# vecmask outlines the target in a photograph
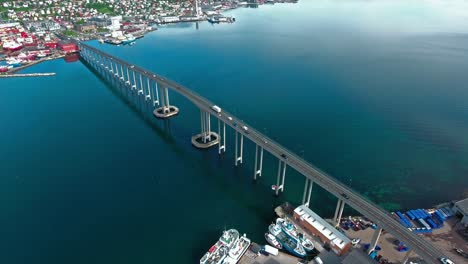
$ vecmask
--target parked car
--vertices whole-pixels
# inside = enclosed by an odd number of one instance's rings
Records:
[[[456,264],[451,260],[447,258],[443,257],[441,258],[440,259],[441,263],[446,264]]]
[[[353,239],[352,239],[351,243],[353,244],[351,245],[355,245],[354,246],[358,244],[360,244],[358,243],[362,240],[359,238],[355,238]]]

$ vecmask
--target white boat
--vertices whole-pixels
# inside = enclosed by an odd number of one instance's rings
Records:
[[[282,249],[282,246],[277,240],[271,233],[265,233],[265,238],[268,243],[276,248],[281,249]]]
[[[223,244],[221,241],[217,241],[217,243],[210,248],[200,260],[200,264],[222,264],[227,255],[228,251],[228,250]]]
[[[230,249],[228,253],[228,257],[225,259],[224,263],[227,264],[236,264],[245,253],[249,247],[251,243],[251,240],[246,237],[246,234],[245,234],[235,241],[233,245]]]
[[[309,252],[313,250],[314,248],[314,246],[312,242],[308,239],[304,237],[302,237],[300,238],[301,244],[307,252]]]
[[[278,225],[274,224],[271,224],[269,227],[269,232],[274,236],[276,236],[283,231],[281,229]]]
[[[281,226],[282,229],[285,233],[293,238],[298,239],[298,235],[296,226],[294,224],[287,220],[282,218],[278,218],[276,221],[277,225]]]
[[[123,45],[130,44],[136,41],[136,38],[131,34],[126,34],[125,37],[126,38],[122,40],[122,43]]]
[[[7,60],[6,58],[6,62],[9,66],[10,65],[14,67],[17,67],[22,65],[23,61],[19,59],[13,58],[8,58]]]
[[[235,229],[229,229],[231,230],[224,231],[222,235],[219,240],[221,242],[230,249],[239,238],[239,232]]]

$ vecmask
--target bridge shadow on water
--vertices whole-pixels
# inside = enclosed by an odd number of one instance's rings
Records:
[[[123,101],[128,108],[137,116],[141,119],[165,142],[172,146],[177,146],[175,137],[173,136],[171,126],[171,119],[157,120],[152,113],[152,107],[150,102],[145,100],[138,95],[136,90],[131,90],[123,83],[113,78],[109,78],[108,76],[104,75],[83,59],[79,59],[91,72],[97,76],[111,93]],[[179,153],[183,149],[176,149]]]

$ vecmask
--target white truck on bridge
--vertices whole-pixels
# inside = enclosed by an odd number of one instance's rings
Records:
[[[214,105],[211,107],[212,109],[213,110],[219,114],[220,112],[221,114],[221,108],[216,105]]]

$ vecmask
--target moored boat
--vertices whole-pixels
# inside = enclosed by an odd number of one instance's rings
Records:
[[[300,240],[301,244],[304,248],[306,252],[310,252],[314,249],[314,245],[313,245],[312,241],[311,241],[308,239],[304,237],[302,237],[298,240]]]
[[[292,223],[288,220],[282,218],[278,218],[276,221],[277,225],[279,225],[286,234],[295,239],[298,239],[297,227]]]
[[[223,232],[223,233],[219,240],[220,241],[226,246],[229,248],[231,248],[235,242],[239,239],[239,232],[235,229],[230,229],[228,230]]]
[[[290,252],[292,254],[298,257],[303,258],[307,255],[306,251],[299,241],[296,239],[292,238],[285,234],[285,232],[280,232],[276,237],[277,240],[282,244],[283,248]]]
[[[126,36],[125,34],[125,39],[122,40],[122,43],[123,45],[130,44],[136,41],[136,38],[131,34],[127,34]]]
[[[226,257],[227,255],[227,249],[223,244],[221,241],[217,241],[217,243],[210,248],[200,260],[200,264],[221,264]]]
[[[282,249],[286,250],[295,256],[302,258],[304,258],[307,254],[306,250],[305,250],[300,241],[296,238],[292,237],[285,232],[280,226],[279,224],[272,224],[268,227],[270,232],[282,246]]]
[[[6,58],[6,63],[11,66],[16,67],[17,67],[21,66],[23,61],[19,59],[15,58],[8,58],[7,60]]]
[[[228,253],[228,256],[224,261],[225,264],[236,264],[248,249],[251,243],[251,240],[247,238],[245,234],[236,240],[230,249]]]
[[[271,233],[265,233],[265,238],[268,243],[276,248],[281,249],[282,249],[282,246],[277,240]]]

